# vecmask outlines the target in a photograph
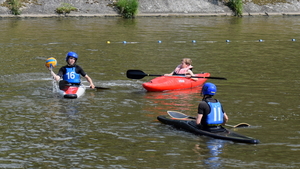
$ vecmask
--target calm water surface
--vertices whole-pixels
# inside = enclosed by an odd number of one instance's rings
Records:
[[[299,66],[300,17],[246,17],[242,18],[220,17],[199,17],[194,18],[138,18],[134,20],[125,20],[117,18],[60,18],[18,19],[0,19],[0,71],[0,168],[196,168],[299,168],[300,143],[299,114],[300,104],[298,100],[300,92]],[[229,124],[244,122],[251,124],[252,128],[236,129],[237,132],[259,139],[262,144],[254,145],[236,143],[199,136],[177,130],[158,122],[155,117],[166,114],[166,110],[177,110],[192,116],[196,115],[197,105],[201,99],[198,88],[187,90],[167,92],[146,92],[142,87],[143,82],[149,81],[151,77],[136,80],[128,79],[125,74],[128,69],[139,69],[150,74],[162,74],[171,72],[184,56],[193,59],[194,72],[210,72],[211,76],[226,77],[228,81],[216,80],[209,80],[218,86],[217,98],[221,101],[230,119]],[[76,51],[79,55],[78,64],[82,66],[97,86],[111,87],[111,90],[88,90],[83,97],[75,100],[60,99],[54,92],[55,86],[48,71],[43,67],[47,57],[55,57],[59,64],[55,71],[65,64],[65,54],[69,51]]]

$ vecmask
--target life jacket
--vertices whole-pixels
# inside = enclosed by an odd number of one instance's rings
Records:
[[[75,70],[75,67],[66,67],[66,72],[63,76],[63,80],[65,80],[69,82],[70,83],[78,83],[79,85],[80,81],[80,74],[77,74]]]
[[[190,65],[186,68],[181,68],[181,65],[179,65],[175,68],[174,73],[174,74],[181,75],[179,74],[184,75],[187,73],[187,71],[192,69],[194,67]]]
[[[215,103],[210,102],[206,101],[207,103],[210,107],[210,112],[207,116],[206,121],[208,125],[222,124],[223,122],[224,113],[222,109],[221,103],[217,100],[217,102]]]

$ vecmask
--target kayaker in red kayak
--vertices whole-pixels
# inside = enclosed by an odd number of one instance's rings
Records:
[[[228,117],[226,113],[225,113],[221,104],[218,100],[213,98],[217,91],[217,86],[212,83],[205,83],[202,88],[201,94],[203,97],[202,101],[199,103],[198,110],[198,114],[196,119],[196,123],[201,129],[210,131],[214,130],[221,129],[221,125],[226,125],[224,124],[228,121]]]
[[[180,75],[184,75],[189,78],[189,77],[194,76],[195,76],[193,72],[192,71],[193,66],[191,65],[192,61],[190,58],[184,58],[181,60],[181,64],[176,67],[174,71],[173,71],[169,74],[165,74],[165,76]],[[191,78],[196,81],[199,79],[197,78]]]
[[[90,88],[92,88],[94,89],[95,87],[92,80],[84,71],[79,65],[76,65],[76,60],[77,62],[78,57],[77,53],[73,52],[68,52],[66,58],[67,65],[60,68],[60,69],[57,75],[51,70],[53,69],[48,69],[50,70],[52,75],[56,81],[59,81],[61,78],[62,76],[63,80],[67,81],[72,84],[79,84],[81,83],[80,79],[80,75],[86,78],[86,79],[90,84]]]

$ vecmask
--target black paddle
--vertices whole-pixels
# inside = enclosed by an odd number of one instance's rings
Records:
[[[134,79],[141,79],[145,77],[146,76],[165,76],[163,75],[159,75],[147,74],[140,70],[127,70],[127,74],[126,72],[127,78]],[[227,80],[226,78],[220,77],[203,77],[193,76],[190,78],[203,78],[212,79]]]
[[[167,111],[167,112],[172,118],[181,119],[187,119],[185,118],[193,119],[197,119],[194,117],[192,117],[177,111]],[[236,125],[230,125],[226,124],[224,125],[230,127],[235,128],[250,127],[250,125],[246,123],[240,123]]]
[[[61,90],[65,89],[66,86],[71,86],[71,85],[68,81],[62,80],[60,80],[59,83],[59,89]]]
[[[67,86],[71,86],[71,85],[68,81],[62,80],[60,81],[59,82],[59,89],[62,90]],[[109,89],[111,88],[101,87],[95,86],[95,89]],[[85,86],[88,87],[90,86]]]
[[[95,89],[109,89],[111,88],[103,87],[95,86]],[[90,89],[90,86],[86,86],[89,87]]]

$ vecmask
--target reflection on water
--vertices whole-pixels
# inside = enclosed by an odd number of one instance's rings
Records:
[[[209,150],[210,157],[205,160],[205,165],[206,165],[210,166],[207,168],[218,168],[222,166],[222,160],[220,156],[220,155],[222,152],[224,144],[224,141],[222,140],[215,139],[214,141],[213,139],[208,142],[207,143],[207,147]]]
[[[207,141],[203,143],[196,144],[193,150],[196,153],[201,157],[199,160],[199,161],[204,163],[205,168],[213,169],[222,168],[224,167],[223,160],[221,154],[223,153],[225,144],[227,143],[228,145],[228,141],[226,141],[218,139],[207,139]]]
[[[180,90],[161,92],[147,92],[144,96],[148,103],[144,105],[144,110],[147,111],[156,112],[157,114],[164,115],[166,114],[166,110],[185,111],[190,111],[194,109],[198,106],[198,101],[199,103],[201,98],[200,95],[201,87],[196,87],[196,88]],[[187,114],[191,113],[193,112],[187,112],[189,113]]]

